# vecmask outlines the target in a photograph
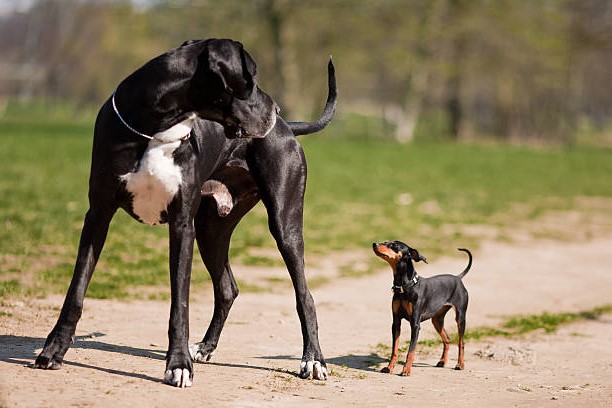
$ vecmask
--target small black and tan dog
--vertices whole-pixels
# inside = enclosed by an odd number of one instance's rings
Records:
[[[392,329],[393,349],[389,365],[380,371],[387,373],[392,372],[397,362],[402,318],[408,320],[411,327],[411,339],[405,365],[400,375],[405,376],[410,375],[421,322],[430,319],[443,341],[443,353],[436,367],[444,367],[447,361],[450,339],[444,328],[444,317],[451,307],[455,309],[456,319],[458,327],[458,361],[455,370],[464,370],[464,337],[466,313],[468,304],[468,293],[461,280],[470,269],[472,264],[472,255],[469,250],[462,248],[458,249],[467,253],[469,257],[468,265],[462,273],[456,276],[448,274],[435,276],[428,278],[423,278],[418,275],[412,262],[427,261],[418,251],[399,241],[381,243],[373,243],[373,249],[375,254],[389,263],[393,271],[393,297],[392,304],[393,320]]]

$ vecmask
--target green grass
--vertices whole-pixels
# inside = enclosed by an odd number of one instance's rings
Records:
[[[0,282],[0,298],[4,298],[6,296],[18,294],[21,292],[21,283],[17,280],[15,279],[11,279],[13,280],[4,281]]]
[[[357,127],[332,127],[321,135],[301,138],[308,161],[309,171],[305,210],[305,237],[307,255],[315,256],[341,250],[368,249],[374,240],[400,239],[411,243],[428,255],[460,246],[475,247],[480,237],[465,234],[448,225],[482,224],[511,226],[519,215],[522,219],[535,218],[549,209],[572,209],[578,196],[612,197],[612,150],[591,148],[541,149],[488,145],[420,143],[404,146],[384,141],[359,138]],[[59,108],[56,115],[13,113],[0,119],[0,278],[4,293],[56,293],[65,291],[71,275],[84,215],[87,209],[87,188],[93,124],[93,116],[79,115],[74,119]],[[167,228],[141,225],[120,211],[113,220],[106,245],[88,292],[91,297],[126,297],[138,292],[137,287],[166,287],[168,281]],[[274,249],[276,245],[269,235],[265,208],[259,203],[238,227],[234,235],[230,256],[235,264],[280,265],[280,256],[251,254],[247,249],[255,247]],[[192,278],[196,286],[209,280],[200,261],[196,261]],[[347,276],[362,272],[345,270]]]
[[[542,330],[546,333],[555,333],[561,326],[575,322],[589,320],[597,320],[601,315],[612,313],[612,305],[605,305],[588,310],[576,312],[551,313],[547,312],[537,315],[521,315],[508,317],[499,328],[484,326],[466,330],[465,337],[466,340],[479,340],[492,337],[511,337],[525,334],[540,330]],[[457,342],[457,335],[452,336],[452,341]]]
[[[512,334],[522,334],[541,329],[548,333],[556,331],[560,325],[583,320],[596,320],[603,314],[612,313],[612,305],[606,305],[589,310],[576,313],[545,313],[538,315],[519,316],[508,319],[504,325],[504,329],[509,329]]]
[[[470,328],[465,331],[464,338],[467,341],[477,341],[489,338],[500,337],[515,337],[536,331],[541,330],[546,333],[555,333],[561,326],[576,322],[590,320],[597,320],[601,315],[612,313],[612,305],[605,305],[588,310],[577,312],[551,313],[547,312],[537,315],[520,315],[507,317],[500,327],[481,326],[474,328]],[[434,339],[426,339],[417,341],[420,347],[434,347],[443,343],[439,337]],[[379,354],[386,354],[389,350],[389,346],[385,344],[378,344],[376,348]],[[450,335],[451,343],[458,343],[458,337],[456,333]],[[408,349],[409,341],[400,347],[400,351],[404,352]]]
[[[404,239],[423,249],[448,251],[450,241],[470,245],[460,233],[444,231],[444,226],[449,224],[488,224],[509,225],[513,223],[513,210],[519,206],[524,207],[521,217],[534,219],[548,209],[569,209],[574,207],[574,198],[584,196],[612,196],[612,186],[607,175],[612,173],[612,150],[582,148],[542,150],[517,147],[450,144],[419,144],[400,146],[391,143],[325,139],[320,138],[304,139],[304,145],[309,161],[309,179],[306,204],[307,237],[310,248],[341,249],[351,244],[364,247],[374,240],[385,239]]]

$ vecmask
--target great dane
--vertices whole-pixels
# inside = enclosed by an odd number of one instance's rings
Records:
[[[256,64],[240,43],[226,39],[189,40],[179,47],[154,58],[122,81],[100,110],[95,125],[89,186],[89,209],[85,217],[73,277],[59,317],[34,365],[40,369],[61,369],[64,356],[73,341],[77,323],[82,313],[84,297],[104,244],[112,217],[120,207],[143,224],[169,224],[169,245],[171,304],[164,382],[179,387],[191,386],[193,378],[193,361],[207,361],[216,349],[224,323],[238,291],[228,260],[229,242],[234,229],[244,215],[261,199],[267,209],[270,229],[286,264],[294,286],[303,339],[303,351],[299,376],[305,378],[327,379],[327,369],[320,349],[315,305],[307,286],[304,273],[302,220],[306,173],[305,156],[295,136],[319,131],[329,123],[335,111],[336,93],[333,64],[329,63],[329,95],[323,114],[314,122],[286,122],[280,119],[278,105],[255,83]],[[194,239],[213,282],[215,303],[213,316],[202,342],[189,346],[189,293]]]

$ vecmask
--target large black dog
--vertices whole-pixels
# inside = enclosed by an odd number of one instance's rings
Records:
[[[196,362],[208,360],[217,346],[222,329],[238,290],[228,260],[229,242],[234,229],[244,215],[261,199],[267,209],[270,229],[289,271],[294,287],[303,337],[303,353],[299,376],[326,379],[327,371],[319,343],[315,306],[307,286],[304,273],[302,223],[306,170],[304,154],[295,136],[316,132],[327,125],[335,112],[336,92],[333,64],[329,64],[329,96],[322,116],[315,122],[285,122],[278,116],[278,108],[272,99],[258,88],[255,79],[256,65],[240,43],[229,40],[208,39],[188,42],[150,61],[125,79],[101,108],[95,126],[89,189],[89,209],[85,218],[73,277],[58,320],[35,363],[38,368],[59,369],[71,343],[82,311],[84,296],[105,241],[110,221],[118,208],[122,208],[139,221],[149,224],[168,223],[171,291],[171,307],[164,381],[179,387],[191,386],[193,377],[192,357]],[[188,303],[194,238],[213,282],[215,302],[212,320],[202,342],[189,347]]]

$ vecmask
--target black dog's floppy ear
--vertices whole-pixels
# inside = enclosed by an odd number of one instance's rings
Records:
[[[181,47],[188,46],[198,42],[202,40],[196,40],[190,39],[192,40],[187,40],[183,42],[180,46]]]
[[[427,262],[426,258],[419,254],[419,253],[416,249],[410,248],[409,250],[409,254],[412,260],[416,262],[422,261],[426,263],[428,263]]]
[[[239,99],[248,99],[251,95],[254,89],[255,83],[254,77],[256,73],[256,65],[252,58],[245,50],[241,43],[230,40],[212,40],[209,44],[207,53],[209,70],[216,75],[223,85],[224,91],[229,93]]]

